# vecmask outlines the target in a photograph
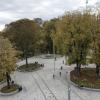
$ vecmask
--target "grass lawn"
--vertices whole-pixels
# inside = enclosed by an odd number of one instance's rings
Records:
[[[9,89],[8,86],[3,87],[0,91],[3,93],[10,93],[15,91],[20,88],[18,87],[20,86],[13,84],[15,85],[11,85]]]
[[[100,89],[100,80],[96,80],[96,70],[92,68],[83,68],[85,69],[81,69],[81,72],[79,77],[77,76],[75,71],[74,69],[71,73],[71,78],[70,76],[71,80],[72,81],[80,86],[91,88]]]
[[[31,63],[33,64],[28,64],[28,67],[25,65],[20,66],[18,69],[22,71],[32,71],[36,70],[42,66],[39,64]]]

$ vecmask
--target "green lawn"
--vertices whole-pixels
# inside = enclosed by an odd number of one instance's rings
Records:
[[[8,86],[3,87],[0,91],[3,93],[10,93],[16,91],[19,87],[20,86],[13,84],[15,85],[11,85],[9,89]]]
[[[23,65],[18,68],[20,71],[33,71],[38,69],[42,66],[39,64],[31,63],[33,64],[28,64],[28,68],[26,65]]]

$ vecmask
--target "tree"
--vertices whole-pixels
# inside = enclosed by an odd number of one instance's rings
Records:
[[[10,40],[18,50],[22,51],[23,57],[25,57],[26,61],[26,65],[28,68],[28,59],[29,55],[34,55],[37,43],[39,41],[40,27],[39,25],[32,20],[26,19],[22,19],[15,22],[13,22],[8,25],[7,26],[5,30],[4,31],[4,36],[9,38]]]
[[[53,35],[55,32],[56,31],[55,24],[57,20],[58,19],[52,19],[49,21],[45,21],[43,25],[43,27],[45,35],[44,34],[45,38],[45,42],[46,44],[45,43],[46,47],[46,52],[53,53]]]
[[[38,25],[42,26],[43,24],[43,20],[40,18],[34,18],[34,20]]]
[[[97,80],[100,79],[100,12],[99,12],[97,13],[96,13],[94,17],[91,19],[91,25],[92,23],[91,27],[92,25],[91,29],[92,41],[91,45],[92,44],[91,46],[92,50],[92,63],[95,63],[96,67],[96,78]],[[98,9],[99,11],[99,8]]]
[[[97,34],[93,42],[95,43],[93,43],[94,45],[92,51],[93,49],[93,53],[92,57],[93,63],[97,64],[96,65],[96,78],[97,80],[100,79],[100,34]]]
[[[84,64],[86,64],[86,58],[88,54],[90,47],[91,37],[90,32],[91,34],[90,28],[91,22],[90,18],[91,20],[91,14],[89,13],[85,13],[81,14],[83,13],[76,11],[74,12],[69,12],[65,14],[67,15],[62,16],[57,23],[56,27],[57,29],[56,41],[58,42],[57,45],[59,46],[57,46],[61,52],[68,56],[68,60],[69,64],[74,64],[75,62],[76,66],[76,70],[78,75],[80,74],[81,65]]]
[[[10,84],[9,81],[11,80],[10,77],[10,73],[16,69],[16,59],[17,61],[16,57],[16,53],[17,53],[15,49],[13,47],[8,39],[4,39],[4,38],[0,36],[0,69],[3,74],[6,74],[7,81],[7,85],[9,88]]]

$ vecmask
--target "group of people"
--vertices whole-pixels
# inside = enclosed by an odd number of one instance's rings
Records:
[[[40,64],[41,67],[44,67],[44,64]],[[35,63],[35,64],[39,64],[36,60]]]
[[[10,87],[10,85],[15,85],[15,83],[11,78],[10,74],[7,72],[6,71],[7,82],[9,89]],[[19,86],[18,90],[19,92],[22,91],[22,86]]]
[[[63,66],[61,66],[60,70],[62,70],[63,70]],[[59,72],[60,78],[61,76],[61,71]],[[62,62],[64,65],[64,60]]]
[[[36,62],[35,60],[35,64],[38,64],[37,60]]]
[[[63,66],[60,67],[60,71],[59,74],[61,78],[61,71],[63,70]],[[55,75],[53,73],[53,78],[55,78]],[[62,63],[64,64],[64,59]]]
[[[63,70],[63,66],[61,66],[60,70],[61,70]],[[60,78],[61,76],[61,71],[59,72]]]

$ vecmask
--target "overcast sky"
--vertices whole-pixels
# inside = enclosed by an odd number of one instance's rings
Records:
[[[70,10],[76,9],[82,6],[83,7],[85,7],[85,4],[86,0],[0,0],[0,29],[1,31],[4,27],[4,25],[16,20],[23,18],[31,18],[29,19],[38,18],[42,18],[43,20],[47,20],[52,18],[57,17],[63,14],[64,14],[65,11]],[[100,1],[100,0],[89,0],[89,5],[94,5],[95,3]]]

